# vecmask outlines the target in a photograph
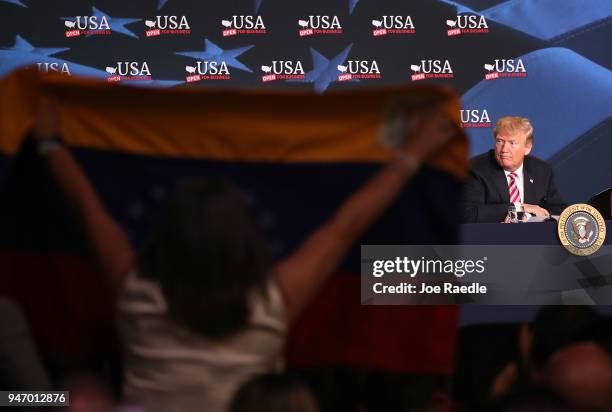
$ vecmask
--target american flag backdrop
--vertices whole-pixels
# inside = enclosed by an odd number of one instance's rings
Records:
[[[0,4],[0,76],[24,65],[38,65],[43,71],[68,70],[71,74],[106,78],[119,63],[147,63],[151,79],[137,82],[162,87],[208,87],[229,85],[239,87],[307,89],[321,93],[336,89],[420,82],[448,84],[456,88],[462,96],[462,118],[472,142],[471,154],[479,154],[490,147],[491,125],[501,116],[513,114],[531,118],[538,140],[532,153],[552,163],[561,191],[569,202],[583,201],[611,185],[609,163],[600,161],[601,153],[610,152],[610,104],[612,97],[612,59],[607,42],[612,34],[612,3],[605,0],[519,0],[433,0],[414,2],[387,0],[282,1],[276,0],[239,0],[202,2],[193,0],[82,1],[2,0]],[[198,61],[226,63],[229,79],[187,82],[186,66],[196,68]],[[272,67],[273,62],[301,62],[305,78],[263,82],[264,67]],[[371,70],[364,70],[365,78],[340,81],[340,65],[353,72],[362,63]],[[449,63],[453,77],[431,78],[437,64]],[[413,74],[426,74],[424,80],[412,80]],[[372,62],[376,62],[378,73],[371,71]],[[524,70],[516,72],[519,59]],[[497,72],[501,77],[484,79]]]

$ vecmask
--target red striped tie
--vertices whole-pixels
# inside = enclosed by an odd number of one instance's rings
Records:
[[[509,186],[508,184],[509,190],[510,203],[520,202],[520,194],[518,188],[516,184],[516,178],[517,176],[515,172],[511,172],[509,175],[510,179]]]

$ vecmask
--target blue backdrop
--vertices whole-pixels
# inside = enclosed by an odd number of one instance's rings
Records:
[[[415,1],[383,0],[313,0],[305,1],[253,0],[202,1],[198,0],[0,0],[0,77],[21,66],[36,65],[42,70],[57,70],[69,75],[84,75],[163,87],[218,87],[305,88],[320,93],[334,89],[408,83],[442,83],[456,88],[462,96],[465,111],[461,114],[472,143],[472,155],[492,147],[491,131],[497,118],[509,114],[529,117],[534,125],[536,142],[533,154],[549,161],[554,167],[560,189],[569,202],[585,201],[593,194],[612,185],[612,55],[609,44],[612,33],[612,0],[464,0],[460,1],[434,0]],[[262,81],[265,75],[277,74],[276,80]],[[222,75],[213,80],[205,76]]]

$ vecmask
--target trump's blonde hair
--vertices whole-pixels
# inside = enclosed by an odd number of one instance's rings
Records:
[[[493,137],[496,138],[500,133],[504,132],[508,132],[509,134],[513,134],[519,131],[526,134],[526,143],[534,144],[533,128],[529,120],[530,119],[514,116],[506,116],[501,118],[497,122],[493,132]]]

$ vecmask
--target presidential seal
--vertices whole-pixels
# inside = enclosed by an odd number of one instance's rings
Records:
[[[561,243],[570,253],[580,256],[587,256],[596,252],[604,242],[606,234],[606,228],[604,220],[602,216],[596,209],[589,205],[585,204],[576,204],[568,207],[561,213],[558,224],[558,232]]]

